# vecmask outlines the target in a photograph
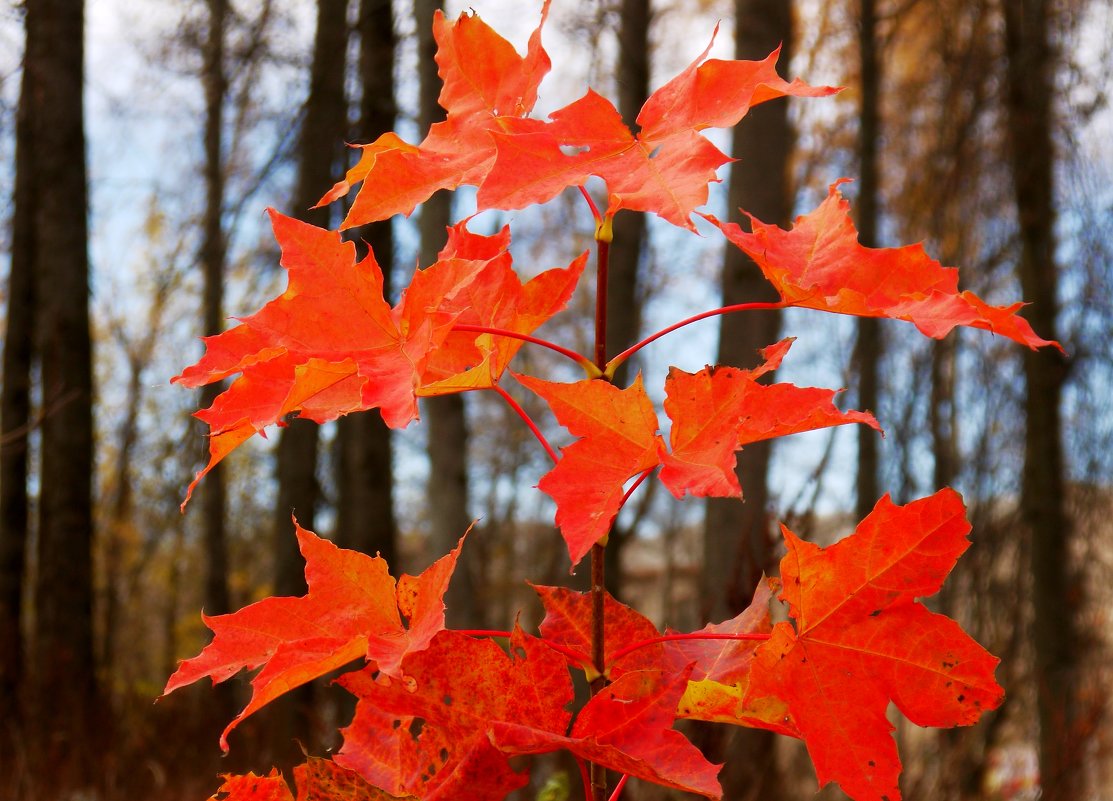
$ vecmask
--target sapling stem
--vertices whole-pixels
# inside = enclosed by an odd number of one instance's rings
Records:
[[[524,422],[537,439],[554,463],[560,460],[558,455],[546,438],[532,419],[516,400],[500,385],[496,383],[492,387],[496,392],[501,395],[511,408]]]
[[[592,661],[597,676],[590,682],[589,691],[592,698],[605,687],[607,682],[604,675],[605,657],[605,565],[604,545],[597,543],[591,547],[591,583],[592,621],[591,629]],[[613,233],[610,215],[601,220],[592,202],[593,213],[596,219],[597,268],[595,334],[594,353],[596,367],[603,373],[607,361],[606,346],[607,320],[607,291],[609,250]],[[605,767],[591,762],[591,797],[593,801],[607,801],[607,780]],[[603,380],[613,380],[613,373],[609,376],[603,375]]]
[[[474,333],[483,333],[517,339],[547,348],[564,356],[576,362],[585,372],[588,378],[595,378],[600,377],[601,371],[594,363],[583,355],[552,342],[511,330],[472,324],[455,324],[452,329],[454,331]]]
[[[604,377],[609,379],[613,377],[618,367],[638,351],[649,344],[664,336],[690,324],[712,317],[736,312],[760,310],[768,310],[784,308],[786,304],[782,302],[754,302],[721,307],[698,314],[680,321],[654,333],[614,357],[602,367]]]

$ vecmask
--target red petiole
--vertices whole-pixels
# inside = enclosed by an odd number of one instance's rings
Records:
[[[690,324],[712,317],[736,312],[762,310],[780,309],[787,305],[783,302],[756,302],[727,306],[707,311],[682,320],[652,334],[611,359],[603,368],[603,374],[605,378],[612,378],[619,366],[635,353],[649,344],[664,336]]]

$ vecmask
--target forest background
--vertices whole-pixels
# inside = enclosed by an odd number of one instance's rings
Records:
[[[304,592],[289,516],[347,546],[384,554],[394,569],[417,573],[478,518],[447,600],[451,626],[504,628],[520,609],[526,625],[540,614],[525,583],[568,580],[548,498],[530,489],[547,468],[531,437],[508,409],[483,397],[431,399],[418,425],[391,434],[369,413],[320,428],[296,423],[240,449],[203,483],[186,516],[177,507],[207,452],[203,427],[189,414],[212,400],[167,384],[199,352],[198,333],[216,333],[278,292],[285,279],[261,212],[266,205],[322,225],[333,211],[307,211],[352,161],[344,146],[394,129],[414,140],[439,116],[428,31],[434,0],[209,0],[160,2],[29,0],[0,12],[0,155],[4,321],[0,474],[0,797],[206,798],[216,787],[215,773],[280,765],[336,745],[324,735],[351,712],[321,685],[243,725],[221,761],[216,734],[242,704],[243,684],[192,688],[151,706],[177,662],[205,642],[199,612],[223,613],[266,595]],[[721,20],[712,56],[762,58],[780,44],[783,75],[848,88],[834,100],[762,105],[720,147],[747,157],[723,172],[709,209],[737,220],[737,206],[785,225],[846,174],[864,244],[920,241],[990,303],[1023,296],[1037,333],[1062,341],[1069,357],[1023,354],[995,337],[958,332],[931,344],[896,326],[788,311],[722,318],[641,352],[639,365],[749,363],[785,329],[800,336],[778,380],[846,388],[845,405],[874,411],[891,435],[835,429],[741,452],[745,504],[680,504],[648,488],[632,501],[608,549],[611,590],[664,625],[692,627],[736,613],[761,574],[777,565],[776,520],[823,544],[844,535],[885,490],[901,503],[950,484],[966,496],[976,543],[936,604],[999,656],[1007,703],[975,729],[928,734],[900,723],[906,798],[1034,798],[1042,771],[1044,798],[1111,798],[1113,728],[1107,707],[1113,576],[1113,111],[1113,4],[1097,0],[593,0],[555,4],[544,37],[558,70],[542,85],[541,112],[564,105],[587,81],[632,120],[646,95],[700,52]],[[670,229],[618,215],[609,353],[680,316],[727,303],[766,299],[757,271],[709,237],[695,246]],[[816,786],[801,748],[758,732],[692,734],[724,771],[727,798],[808,799]],[[540,270],[588,246],[594,229],[572,196],[535,210],[482,215],[473,231],[514,223],[515,262]],[[417,216],[358,231],[385,265],[431,264],[447,223],[471,212],[460,198],[427,204]],[[540,9],[490,0],[471,4],[521,49]],[[586,352],[592,297],[573,299],[581,314],[547,335]],[[626,798],[661,798],[661,790],[630,785]],[[568,768],[555,761],[538,782]]]

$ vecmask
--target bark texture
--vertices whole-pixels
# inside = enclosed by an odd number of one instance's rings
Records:
[[[879,163],[878,148],[881,128],[880,105],[881,65],[878,54],[877,12],[875,0],[859,0],[860,95],[858,145],[859,167],[858,185],[859,193],[855,206],[860,243],[868,247],[877,247],[877,229],[879,182]],[[857,318],[857,335],[854,358],[858,376],[858,409],[876,412],[879,400],[879,374],[883,343],[879,319]],[[866,426],[857,426],[858,454],[856,493],[856,519],[863,519],[871,511],[879,496],[879,453],[876,433]]]
[[[28,480],[28,439],[31,423],[30,378],[34,349],[34,229],[35,183],[31,110],[35,91],[33,83],[34,70],[24,70],[16,122],[16,144],[11,251],[3,357],[3,385],[0,391],[0,722],[0,775],[17,776],[16,756],[21,739],[23,683],[24,678],[23,597],[29,527]]]
[[[43,0],[26,5],[27,45],[25,68],[30,71],[32,136],[35,144],[34,269],[37,282],[38,346],[40,357],[43,407],[34,638],[29,676],[33,683],[33,736],[29,749],[41,784],[34,796],[49,799],[92,792],[96,784],[95,750],[104,744],[89,733],[100,729],[92,631],[92,478],[94,474],[92,403],[92,347],[90,331],[83,81],[84,8],[81,1]]]
[[[774,560],[767,477],[770,451],[768,442],[746,446],[738,455],[737,471],[744,493],[744,504],[732,499],[710,499],[707,504],[704,537],[704,594],[701,611],[704,619],[718,621],[734,616],[748,606],[762,573],[770,569]],[[732,216],[737,217],[740,206],[763,220],[786,224],[791,216],[794,192],[791,176],[791,158],[794,138],[785,101],[774,101],[755,108],[734,131],[733,152],[740,160],[731,166],[728,205]],[[710,759],[728,762],[721,776],[725,797],[777,799],[785,795],[774,757],[774,738],[769,733],[746,729],[736,730],[731,737],[718,729],[705,735]],[[794,35],[793,4],[784,0],[735,0],[736,58],[762,59],[778,45],[782,46],[779,67],[783,75],[791,59]],[[781,324],[778,312],[752,312],[721,317],[719,363],[744,366],[756,365],[759,350],[775,341]],[[778,299],[758,268],[739,248],[727,247],[721,276],[723,305]]]
[[[1060,407],[1067,366],[1064,356],[1051,349],[1024,352],[1026,384],[1026,440],[1021,507],[1031,538],[1032,597],[1034,612],[1035,680],[1040,728],[1040,768],[1044,798],[1053,801],[1080,798],[1084,794],[1082,765],[1086,747],[1083,711],[1076,695],[1079,679],[1078,598],[1070,560],[1071,522],[1067,512]],[[1032,302],[1023,312],[1041,337],[1056,338],[1058,274],[1055,250],[1055,217],[1053,75],[1056,55],[1051,44],[1053,16],[1048,0],[1012,0],[1002,3],[1007,64],[1007,114],[1020,242],[1018,270],[1024,297]]]

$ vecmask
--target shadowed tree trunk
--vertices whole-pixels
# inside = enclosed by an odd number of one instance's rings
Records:
[[[750,444],[738,456],[737,472],[744,494],[743,504],[734,499],[712,499],[707,502],[704,537],[703,619],[719,621],[733,616],[748,606],[761,575],[774,566],[767,477],[770,454],[769,442]],[[731,166],[728,206],[732,216],[737,217],[739,206],[759,218],[785,225],[791,217],[794,193],[790,174],[793,137],[785,100],[760,105],[734,131],[733,152],[740,160]],[[774,737],[769,733],[744,728],[729,732],[718,726],[707,731],[704,744],[712,761],[727,761],[722,775],[725,797],[779,799],[784,792],[774,757]],[[783,46],[778,67],[784,75],[791,59],[794,33],[792,3],[785,0],[735,0],[736,58],[762,59],[779,45]],[[744,366],[757,364],[760,349],[775,342],[781,321],[778,312],[751,312],[721,317],[719,363]],[[778,299],[758,268],[739,248],[727,247],[722,275],[722,301],[723,305]]]
[[[297,181],[292,202],[293,214],[316,226],[329,227],[332,208],[310,209],[334,181],[342,159],[343,133],[347,128],[347,104],[344,87],[348,35],[347,0],[319,0],[308,96],[299,139]],[[312,530],[315,526],[315,514],[320,494],[316,474],[318,458],[319,426],[314,421],[291,418],[281,435],[277,451],[278,492],[275,527],[275,596],[296,596],[305,594],[304,562],[299,553],[291,515],[296,515],[299,524]],[[315,748],[314,724],[315,690],[313,683],[296,689],[276,703],[270,720],[269,733],[275,762],[286,771],[303,761],[302,747]]]
[[[1034,618],[1035,680],[1040,731],[1040,769],[1044,799],[1058,801],[1084,797],[1082,762],[1086,749],[1081,710],[1076,695],[1080,654],[1077,627],[1078,604],[1070,558],[1071,524],[1065,506],[1066,493],[1061,435],[1060,404],[1067,368],[1063,355],[1052,349],[1025,352],[1026,400],[1026,436],[1021,509],[1032,539],[1031,559]],[[1056,57],[1051,44],[1052,4],[1044,0],[1012,0],[1003,3],[1007,83],[1006,113],[1013,169],[1015,198],[1020,236],[1019,273],[1024,297],[1033,302],[1023,312],[1040,336],[1053,340],[1057,333],[1057,270],[1055,250],[1053,72]]]
[[[641,322],[641,302],[639,280],[639,270],[646,244],[646,215],[640,212],[620,211],[613,220],[613,241],[610,248],[608,274],[606,351],[608,358],[620,353],[636,341]],[[649,28],[652,14],[649,0],[622,0],[618,40],[619,48],[617,65],[618,109],[624,121],[632,130],[636,130],[636,117],[649,93]],[[634,532],[621,529],[616,522],[605,550],[605,572],[608,592],[621,599],[623,582],[621,556],[623,546]],[[615,375],[615,384],[620,387],[627,385],[630,371],[625,364]]]
[[[203,51],[202,80],[205,105],[203,141],[204,151],[204,178],[206,197],[202,221],[202,240],[199,256],[203,277],[202,315],[204,335],[215,335],[224,330],[223,296],[226,247],[222,216],[225,195],[223,115],[228,89],[225,67],[225,31],[228,14],[227,0],[207,0],[208,29]],[[198,487],[204,552],[204,609],[209,615],[231,612],[226,535],[226,488],[225,465],[221,462],[213,468]],[[237,712],[235,688],[225,683],[214,687],[214,699],[206,712],[211,726],[220,727]],[[208,408],[224,388],[222,381],[202,387],[200,395],[200,408]]]
[[[339,421],[337,449],[337,544],[372,554],[379,554],[395,569],[396,525],[393,506],[392,448],[390,431],[377,412],[346,416]],[[362,92],[359,122],[354,141],[369,142],[394,128],[396,113],[393,75],[396,41],[391,3],[387,0],[361,0],[359,14],[359,70]],[[385,220],[362,227],[356,233],[356,238],[368,243],[383,272],[385,295],[390,297],[394,246],[391,221]]]
[[[858,153],[859,157],[858,197],[855,205],[859,240],[866,247],[877,247],[877,209],[879,186],[878,146],[881,126],[879,109],[881,69],[878,53],[877,15],[875,0],[859,0],[860,95]],[[879,368],[883,345],[879,320],[872,318],[858,318],[856,322],[857,332],[854,359],[858,375],[858,409],[877,412],[879,399]],[[861,520],[872,510],[879,496],[879,460],[877,434],[867,426],[857,426],[858,460],[856,487],[856,519]]]
[[[437,554],[446,553],[454,547],[472,521],[468,508],[468,480],[467,471],[468,431],[463,394],[424,399],[423,412],[426,420],[430,466],[428,493],[432,529],[431,550]],[[446,595],[446,618],[450,628],[482,627],[485,613],[479,594],[483,572],[483,544],[474,535],[462,552]],[[434,58],[436,47],[431,28],[434,11],[444,8],[441,0],[415,0],[414,7],[417,26],[420,92],[419,109],[419,128],[424,134],[433,123],[443,119],[444,113],[437,101],[440,85]],[[421,206],[420,221],[420,265],[427,267],[435,262],[438,253],[445,243],[445,229],[450,224],[451,196],[441,190]]]
[[[21,739],[22,719],[24,641],[22,627],[24,586],[29,515],[27,484],[28,472],[28,436],[31,423],[30,376],[34,351],[34,221],[35,193],[32,120],[33,71],[24,69],[16,125],[16,144],[11,253],[8,287],[6,328],[3,349],[3,384],[0,396],[0,577],[0,775],[18,776],[15,759]]]
[[[35,150],[34,264],[37,299],[37,339],[40,358],[43,406],[34,637],[29,677],[33,683],[33,737],[29,747],[41,785],[34,797],[46,799],[92,792],[97,780],[95,752],[104,742],[89,733],[102,730],[95,677],[92,632],[92,477],[94,473],[92,407],[92,349],[89,314],[89,272],[87,250],[87,192],[83,106],[83,62],[84,10],[81,1],[41,0],[26,6],[27,42],[25,69],[31,71],[32,103],[30,114]]]

